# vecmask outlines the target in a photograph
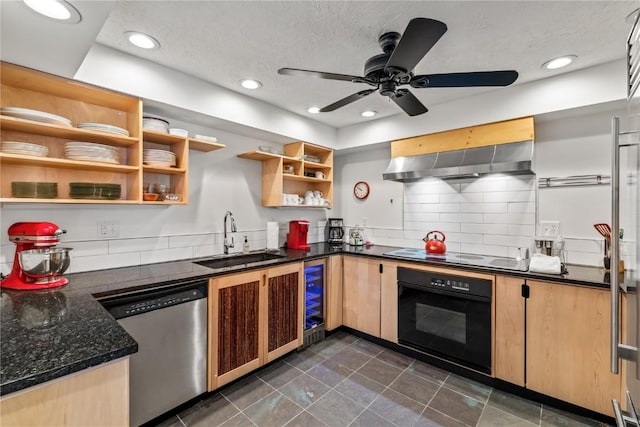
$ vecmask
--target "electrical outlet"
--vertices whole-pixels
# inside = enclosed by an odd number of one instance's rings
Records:
[[[560,221],[540,221],[539,228],[540,235],[546,237],[551,237],[556,238],[560,237]]]
[[[119,237],[119,222],[111,220],[102,220],[98,222],[98,237],[103,238],[115,238]]]

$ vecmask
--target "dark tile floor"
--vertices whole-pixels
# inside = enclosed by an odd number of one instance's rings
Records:
[[[294,353],[205,399],[161,424],[163,427],[202,426],[265,426],[310,427],[321,426],[383,427],[492,426],[601,426],[598,422],[554,409],[501,391],[453,374],[343,332],[339,332],[302,351]]]

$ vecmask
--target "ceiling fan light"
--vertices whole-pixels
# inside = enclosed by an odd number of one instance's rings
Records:
[[[40,14],[53,19],[67,23],[77,23],[81,21],[81,15],[72,5],[63,0],[23,0],[28,7]]]
[[[578,56],[572,55],[567,55],[561,57],[555,58],[544,63],[542,67],[550,70],[557,69],[567,66],[573,62]]]
[[[307,109],[308,112],[312,114],[318,114],[320,112],[320,108],[315,106],[312,106]]]
[[[262,85],[262,83],[256,80],[250,79],[245,79],[240,81],[240,83],[242,87],[252,90],[260,88]]]
[[[363,111],[361,114],[362,117],[372,117],[376,115],[377,113],[376,111],[370,110],[365,110],[367,111]]]
[[[149,35],[144,33],[132,31],[128,31],[124,33],[130,43],[135,46],[144,49],[156,49],[160,47],[159,43],[156,39]]]

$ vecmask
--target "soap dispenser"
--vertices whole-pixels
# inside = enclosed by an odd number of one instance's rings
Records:
[[[246,235],[245,234],[244,239],[243,247],[242,249],[243,253],[249,253],[250,249],[250,246]]]

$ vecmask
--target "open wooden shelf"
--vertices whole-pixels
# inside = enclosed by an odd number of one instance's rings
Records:
[[[70,140],[91,142],[107,144],[117,146],[131,146],[139,143],[139,139],[135,137],[121,135],[78,128],[40,122],[0,115],[0,127],[4,130],[61,138],[65,138]]]
[[[143,172],[162,174],[177,175],[186,173],[186,168],[164,167],[145,165],[143,165]]]
[[[285,155],[274,154],[256,150],[240,154],[238,157],[262,162],[262,205],[270,207],[323,208],[331,208],[333,204],[333,150],[320,146],[303,142],[295,142],[283,146]],[[302,197],[306,191],[321,191],[325,199],[329,200],[329,205],[282,205],[283,194],[297,194]],[[325,174],[325,178],[318,178],[305,175],[305,171],[310,172],[321,172]],[[320,162],[310,162],[302,159],[306,155],[317,156]],[[291,168],[292,173],[285,172],[286,168]]]
[[[139,171],[139,166],[134,166],[106,163],[73,160],[57,158],[29,156],[5,153],[0,153],[0,162],[4,164],[23,165],[49,167],[74,170],[109,171],[120,173],[135,173]]]
[[[139,204],[139,200],[130,200],[118,199],[114,200],[92,199],[55,198],[11,198],[0,198],[0,203],[45,203],[68,204]]]
[[[221,143],[213,142],[205,140],[193,138],[189,138],[188,142],[189,144],[189,149],[199,151],[208,152],[224,148],[227,146]]]

